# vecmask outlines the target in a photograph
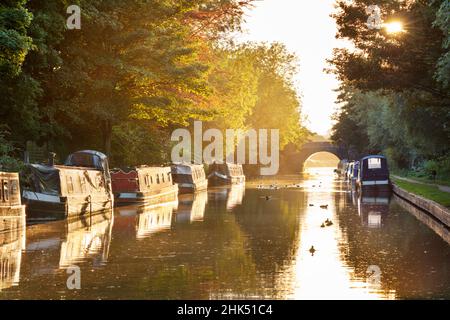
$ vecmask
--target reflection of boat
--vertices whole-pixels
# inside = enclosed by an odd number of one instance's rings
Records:
[[[34,164],[27,166],[30,173],[28,182],[28,186],[23,193],[24,201],[27,207],[27,218],[38,219],[58,219],[81,215],[111,209],[113,205],[113,201],[107,157],[103,154],[97,151],[85,150],[69,155],[64,166],[56,165],[46,165]]]
[[[206,177],[203,165],[196,165],[184,163],[176,164],[171,166],[171,171],[174,182],[178,184],[179,193],[192,193],[200,191],[207,189],[208,181]]]
[[[237,206],[242,204],[243,198],[245,194],[245,185],[241,184],[239,185],[233,185],[228,189],[227,200],[227,205],[226,203],[227,210],[231,210]]]
[[[242,204],[243,198],[245,194],[245,184],[240,184],[238,185],[233,185],[226,187],[215,188],[210,190],[209,195],[209,199],[218,204],[218,203],[222,202],[226,202],[226,209],[229,211],[236,207],[238,205]]]
[[[25,223],[25,215],[21,215],[19,216],[3,216],[0,220],[0,291],[18,284],[20,279],[20,275],[22,251],[25,247]]]
[[[107,262],[113,222],[113,215],[111,210],[108,213],[93,215],[89,217],[78,218],[67,222],[67,235],[65,241],[62,242],[61,247],[60,261],[59,265],[61,268],[68,267],[72,265],[86,260],[90,257],[95,257],[96,264],[102,265]]]
[[[67,220],[32,226],[27,231],[27,255],[33,263],[33,273],[37,275],[53,273],[55,269],[64,268],[92,259],[94,267],[102,266],[106,264],[108,258],[111,239],[111,234],[114,220],[112,210],[92,215],[88,215],[81,217],[75,217]],[[41,254],[45,249],[46,255]]]
[[[245,183],[245,177],[242,165],[239,164],[225,163],[222,164],[214,163],[210,165],[208,178],[211,185],[231,185]]]
[[[208,195],[206,191],[202,191],[204,192],[199,192],[195,194],[187,195],[183,196],[179,198],[179,205],[177,209],[176,216],[176,223],[188,223],[196,221],[203,221],[206,206],[208,198]]]
[[[171,229],[172,218],[173,212],[176,207],[176,203],[171,202],[165,205],[154,208],[147,209],[144,207],[142,207],[137,210],[136,223],[136,235],[138,239],[146,238],[152,234],[163,231]]]
[[[171,167],[156,167],[140,166],[126,170],[116,169],[111,171],[113,192],[117,203],[121,204],[134,203],[139,203],[147,205],[159,205],[160,203],[176,201],[178,192],[178,186],[172,182]]]
[[[389,195],[385,195],[373,194],[374,195],[366,194],[361,194],[358,200],[358,212],[361,218],[363,224],[371,228],[378,228],[382,227],[384,217],[388,214],[389,210],[389,202],[390,200]]]

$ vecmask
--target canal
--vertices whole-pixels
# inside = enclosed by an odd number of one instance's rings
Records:
[[[296,176],[282,177],[276,180],[247,183],[246,187],[214,188],[196,196],[180,196],[179,203],[153,209],[130,207],[115,208],[114,213],[106,213],[80,220],[54,222],[29,226],[25,231],[13,231],[0,237],[1,274],[0,283],[0,299],[262,299],[371,299],[450,298],[450,236],[448,230],[422,212],[395,196],[371,195],[359,196],[351,192],[346,183],[330,175],[319,175],[304,179]],[[79,266],[81,290],[67,289],[68,270]],[[322,226],[327,218],[332,224]],[[309,251],[313,245],[315,252]]]

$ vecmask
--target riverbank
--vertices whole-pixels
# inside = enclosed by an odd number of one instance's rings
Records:
[[[427,185],[416,184],[398,179],[392,177],[393,187],[393,192],[398,196],[408,201],[424,211],[426,211],[442,223],[448,227],[450,227],[450,211],[449,207],[435,201],[431,200],[431,198],[438,198],[442,203],[446,203],[450,202],[450,194],[439,190],[435,187]],[[444,196],[440,194],[444,192]]]
[[[421,182],[417,181],[417,182],[407,178],[401,177],[395,175],[391,175],[391,181],[399,187],[413,194],[423,197],[439,204],[445,207],[450,208],[450,193],[445,187],[435,184]],[[443,187],[445,188],[439,188]]]

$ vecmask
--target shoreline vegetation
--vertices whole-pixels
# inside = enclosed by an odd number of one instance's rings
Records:
[[[0,38],[0,143],[0,167],[4,170],[18,170],[25,151],[36,149],[41,154],[56,152],[58,163],[73,151],[87,149],[98,150],[108,155],[112,167],[124,167],[144,164],[158,165],[170,162],[172,146],[171,134],[175,129],[186,128],[192,131],[194,121],[202,121],[206,130],[212,128],[224,131],[228,129],[280,129],[280,152],[288,145],[301,146],[311,133],[306,128],[298,86],[294,78],[299,71],[299,58],[280,43],[247,42],[237,43],[234,36],[240,32],[245,12],[253,7],[255,0],[202,0],[184,1],[162,0],[153,1],[133,0],[79,0],[75,2],[81,9],[81,26],[79,30],[69,30],[66,25],[67,15],[66,1],[34,1],[14,0],[0,6],[0,33],[8,36]]]
[[[382,154],[387,157],[391,171],[422,181],[450,185],[450,94],[450,0],[426,1],[386,1],[377,4],[383,21],[387,23],[396,23],[399,29],[391,33],[388,28],[368,30],[364,11],[374,2],[370,0],[355,1],[337,0],[336,5],[337,38],[347,40],[353,45],[352,49],[347,48],[335,49],[333,56],[329,61],[331,65],[329,72],[334,73],[341,82],[338,99],[342,106],[334,116],[336,122],[332,130],[332,140],[351,151],[348,159],[356,159],[365,154]],[[406,186],[434,197],[433,188],[401,182]]]
[[[445,207],[450,208],[450,193],[448,192],[439,190],[438,185],[432,185],[426,184],[419,182],[415,183],[413,182],[407,181],[391,176],[391,180],[399,187],[409,192],[425,198],[433,201],[444,206]]]

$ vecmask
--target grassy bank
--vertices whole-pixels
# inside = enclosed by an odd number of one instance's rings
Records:
[[[449,208],[450,206],[450,193],[439,190],[437,186],[433,186],[417,183],[413,183],[394,178],[390,179],[401,188],[407,191],[423,197],[429,199]]]
[[[447,186],[450,186],[450,179],[446,178],[437,179],[433,179],[427,175],[422,172],[409,171],[405,170],[392,170],[392,173],[396,175],[410,179],[417,180],[418,182],[429,183]]]

